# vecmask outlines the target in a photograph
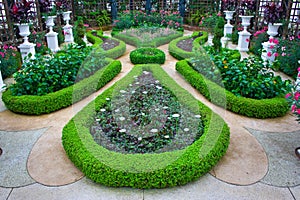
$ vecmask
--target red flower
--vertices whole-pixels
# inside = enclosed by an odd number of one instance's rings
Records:
[[[279,44],[279,41],[277,39],[273,39],[274,44],[277,44],[275,45]]]
[[[291,111],[294,112],[295,112],[297,107],[296,106],[294,103],[291,108]]]
[[[291,93],[289,93],[285,95],[285,97],[287,100],[290,96],[291,98]]]
[[[42,46],[41,43],[37,43],[36,45],[38,48]]]
[[[273,49],[274,47],[274,45],[270,45],[270,49]]]
[[[280,56],[279,55],[278,52],[275,52],[274,55],[276,57]]]
[[[267,54],[268,57],[271,57],[272,55],[271,51],[270,53],[269,51]]]
[[[16,4],[14,4],[12,8],[12,12],[13,14],[17,14],[19,9],[18,8]]]
[[[300,93],[298,92],[296,92],[294,96],[295,100],[298,101],[300,96]]]

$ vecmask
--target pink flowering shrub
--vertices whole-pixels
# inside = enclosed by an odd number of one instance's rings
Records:
[[[17,49],[16,47],[7,45],[3,45],[5,46],[0,46],[0,68],[2,75],[3,78],[6,78],[10,76],[19,69],[21,65],[21,61],[20,54]]]
[[[300,67],[298,67],[298,74],[296,84],[291,88],[291,92],[287,93],[285,97],[287,100],[290,106],[290,108],[293,114],[297,117],[297,120],[300,124]]]
[[[265,27],[260,30],[256,31],[253,35],[253,37],[251,41],[249,51],[258,56],[261,56],[261,52],[263,47],[262,48],[262,43],[268,41],[268,34],[266,33],[267,29],[267,27]]]

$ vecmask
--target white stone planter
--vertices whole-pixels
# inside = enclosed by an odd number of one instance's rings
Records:
[[[73,26],[69,24],[71,11],[65,11],[67,12],[63,12],[63,20],[64,20],[66,24],[63,28],[64,30],[64,34],[65,40],[63,40],[67,43],[73,43],[74,41],[74,39],[72,29]]]
[[[272,23],[274,24],[269,23],[268,25],[268,29],[267,34],[273,38],[274,37],[278,34],[278,31],[279,27],[283,24],[281,23]]]
[[[0,72],[0,92],[4,91],[6,86],[3,81],[2,76],[1,69]]]
[[[233,25],[230,24],[230,21],[233,17],[233,15],[235,11],[224,11],[225,15],[226,15],[225,18],[227,21],[227,22],[224,26],[224,37],[228,40],[230,39],[226,36],[229,34],[232,34]]]
[[[239,32],[238,47],[236,48],[240,51],[245,52],[249,51],[249,43],[251,34],[247,31],[247,27],[250,25],[252,16],[240,16],[242,20],[243,31]]]
[[[48,16],[46,19],[46,25],[49,29],[49,31],[46,35],[47,40],[47,44],[48,48],[50,48],[52,52],[57,52],[59,50],[58,39],[58,33],[54,32],[53,29],[54,24],[55,26],[54,19],[57,17],[55,16]]]
[[[251,18],[254,16],[245,16],[241,15],[238,17],[241,17],[242,21],[242,23],[241,23],[244,28],[244,31],[247,31],[247,27],[251,24]]]
[[[29,24],[27,23],[23,23],[25,24],[18,24],[19,32],[20,32],[19,34],[23,37],[24,41],[23,43],[18,46],[18,47],[20,50],[21,55],[23,63],[24,62],[25,62],[28,55],[31,54],[33,58],[35,55],[35,44],[31,43],[28,40],[28,36],[30,35]]]

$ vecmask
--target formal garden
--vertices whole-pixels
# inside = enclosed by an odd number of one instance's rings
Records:
[[[0,85],[2,92],[2,100],[7,108],[12,112],[23,115],[40,115],[52,113],[77,103],[105,86],[122,72],[122,63],[117,59],[125,55],[127,44],[136,48],[128,54],[128,60],[134,65],[128,74],[108,88],[74,116],[65,126],[62,133],[62,144],[70,160],[90,179],[105,186],[144,188],[163,188],[186,184],[209,172],[225,154],[229,144],[230,130],[224,119],[182,87],[161,66],[167,62],[166,53],[176,59],[176,71],[192,86],[209,101],[215,105],[242,116],[260,119],[283,117],[291,111],[300,122],[300,1],[257,1],[251,0],[191,1],[117,1],[40,0],[36,1],[24,0],[14,2],[5,0],[0,3],[1,13]],[[167,53],[157,48],[163,45],[168,45]],[[184,30],[189,30],[193,33],[187,36]],[[300,157],[300,148],[295,152]],[[10,84],[5,85],[6,80],[11,80]]]

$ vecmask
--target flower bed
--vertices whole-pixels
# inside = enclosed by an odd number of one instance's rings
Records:
[[[185,59],[188,58],[196,56],[194,52],[189,52],[182,49],[177,46],[177,43],[183,40],[190,39],[194,37],[196,37],[193,42],[193,48],[198,48],[208,40],[208,33],[203,31],[201,36],[198,37],[198,36],[200,32],[194,32],[192,36],[185,36],[175,39],[169,43],[169,45],[168,49],[170,54],[175,58],[179,60]]]
[[[94,74],[88,78],[86,78],[77,83],[73,85],[55,92],[44,95],[43,96],[31,95],[13,96],[11,90],[5,91],[2,95],[2,99],[6,107],[13,112],[17,113],[33,115],[39,115],[48,113],[53,112],[77,102],[91,94],[96,91],[102,87],[116,76],[121,70],[121,63],[118,61],[110,61],[110,64],[103,68],[99,70]]]
[[[287,113],[288,109],[288,105],[284,97],[276,97],[269,99],[262,99],[260,100],[242,97],[238,97],[217,84],[209,80],[195,70],[189,64],[187,60],[183,60],[176,63],[176,70],[194,87],[203,95],[210,101],[217,105],[224,107],[228,110],[248,117],[263,118],[273,118],[283,116]],[[225,98],[219,98],[224,96],[225,91]]]
[[[119,45],[111,49],[105,51],[105,55],[110,58],[115,59],[119,58],[121,56],[125,53],[126,49],[126,45],[124,42],[114,38],[110,38],[112,40],[116,40],[114,41],[119,42]],[[93,35],[93,31],[90,31],[86,33],[88,41],[92,43],[94,47],[98,47],[102,45],[103,41],[101,38],[109,38],[107,37],[103,36],[103,32],[101,30],[97,31],[96,30],[96,35]]]
[[[154,48],[147,47],[143,47],[135,50],[131,51],[130,56],[130,61],[134,64],[144,64],[153,63],[160,64],[164,64],[165,60],[165,56],[164,52],[158,49]]]
[[[229,143],[229,129],[224,120],[214,113],[207,107],[193,98],[191,94],[184,90],[162,70],[159,65],[148,65],[136,65],[130,73],[120,81],[100,95],[82,110],[64,127],[62,139],[64,148],[69,157],[76,166],[89,178],[98,183],[109,186],[120,187],[149,188],[162,188],[185,184],[196,179],[210,170],[225,153]],[[120,93],[124,93],[125,100],[128,86],[136,84],[135,80],[145,72],[152,73],[154,78],[162,85],[156,85],[154,86],[164,87],[173,94],[181,105],[201,116],[203,127],[203,135],[192,143],[183,149],[164,152],[162,153],[124,153],[112,151],[97,144],[94,139],[91,133],[91,127],[95,126],[95,121],[101,123],[99,114],[108,112],[106,106],[108,101],[118,100]],[[115,134],[121,134],[127,131],[121,130],[116,130]],[[147,130],[142,127],[140,131],[147,133]],[[143,135],[141,141],[148,137]],[[120,121],[125,121],[116,116]],[[170,140],[172,135],[169,134]],[[135,134],[131,132],[127,134]]]
[[[136,28],[126,29],[121,32],[112,32],[113,37],[117,38],[123,41],[128,44],[138,47],[157,47],[168,43],[174,39],[179,37],[183,35],[183,33],[172,29],[167,28],[147,27],[139,27],[141,28]]]

